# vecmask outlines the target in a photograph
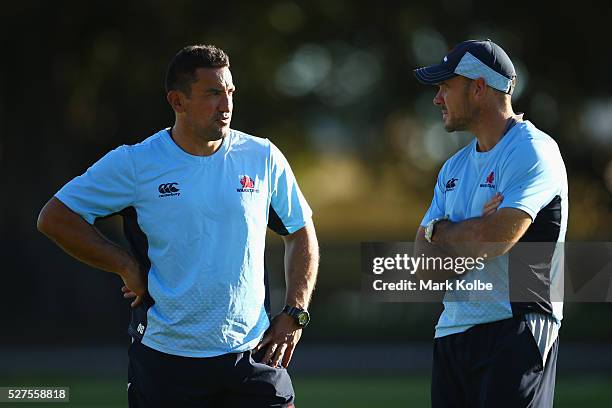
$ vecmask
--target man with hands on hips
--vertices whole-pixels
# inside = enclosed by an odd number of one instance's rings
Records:
[[[230,128],[235,88],[225,52],[215,46],[196,45],[183,48],[170,62],[166,75],[166,97],[175,114],[175,124],[170,128],[162,129],[136,145],[121,146],[107,154],[81,175],[69,182],[45,205],[39,217],[38,228],[72,256],[90,265],[119,275],[124,283],[124,297],[134,299],[129,332],[133,339],[129,349],[128,398],[130,407],[293,407],[294,395],[291,380],[286,370],[303,329],[309,322],[308,308],[318,270],[318,247],[311,211],[284,156],[272,142]],[[266,305],[268,293],[264,268],[264,247],[267,227],[282,235],[285,248],[286,307],[270,321]],[[130,252],[108,240],[93,225],[95,219],[119,213],[123,217],[125,234],[130,246]]]

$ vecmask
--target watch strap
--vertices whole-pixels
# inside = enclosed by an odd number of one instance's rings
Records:
[[[444,220],[448,220],[449,219],[448,215],[443,216],[445,217],[439,217],[432,220],[427,224],[425,231],[425,238],[428,242],[432,242],[435,225],[437,223]]]
[[[298,307],[294,307],[289,305],[285,305],[284,309],[283,307],[282,313],[289,314],[287,315],[291,316],[300,327],[305,327],[308,323],[308,321],[304,324],[300,322],[300,315],[308,312],[304,309]],[[308,319],[309,321],[309,317],[308,315]]]

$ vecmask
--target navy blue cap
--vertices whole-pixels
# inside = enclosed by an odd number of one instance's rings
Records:
[[[512,93],[514,84],[513,80],[516,76],[514,65],[503,49],[491,41],[492,40],[470,40],[459,43],[444,57],[440,64],[425,67],[414,70],[414,75],[423,84],[434,85],[459,75],[472,79],[484,78],[488,86],[508,94]]]

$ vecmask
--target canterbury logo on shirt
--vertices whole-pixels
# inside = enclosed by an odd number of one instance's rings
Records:
[[[174,182],[170,183],[164,183],[159,185],[158,190],[160,194],[159,197],[178,196],[180,195],[180,189],[176,186],[178,186],[178,182]]]
[[[451,191],[455,189],[456,185],[456,183],[458,180],[458,178],[452,178],[446,182],[445,188],[445,192]]]
[[[239,176],[239,183],[240,181],[241,188],[237,188],[237,192],[252,192],[259,193],[259,189],[255,188],[255,181],[247,175],[242,175],[244,176]]]

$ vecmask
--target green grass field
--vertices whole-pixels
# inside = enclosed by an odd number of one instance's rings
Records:
[[[306,376],[293,378],[297,397],[296,406],[300,408],[322,408],[329,407],[366,408],[393,406],[412,407],[429,407],[429,380],[425,377],[389,377],[333,376]],[[127,408],[125,379],[93,378],[22,378],[0,379],[0,386],[50,385],[71,387],[71,403],[58,404],[46,403],[28,404],[24,403],[14,404],[18,408],[34,407],[94,408]],[[584,407],[598,407],[609,406],[612,396],[612,376],[587,378],[583,377],[560,377],[557,382],[555,408]],[[0,408],[8,408],[13,406],[7,403],[0,403]]]

